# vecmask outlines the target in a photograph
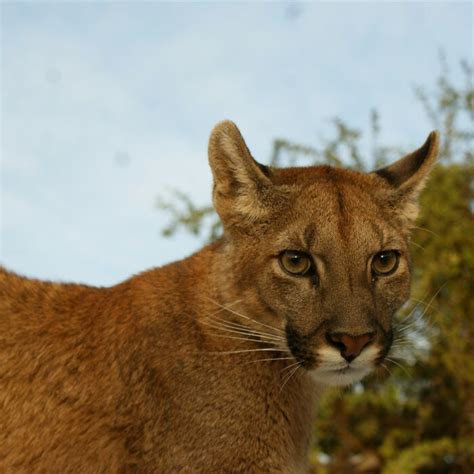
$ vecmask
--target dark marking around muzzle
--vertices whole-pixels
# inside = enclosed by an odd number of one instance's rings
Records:
[[[312,334],[308,336],[304,336],[299,333],[289,324],[287,324],[285,329],[288,346],[292,354],[298,362],[300,362],[301,366],[307,369],[311,368],[315,363],[315,359],[313,354],[310,348],[310,341]]]

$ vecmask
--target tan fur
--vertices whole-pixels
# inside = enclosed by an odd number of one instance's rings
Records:
[[[408,231],[416,197],[436,156],[438,138],[434,133],[421,150],[379,173],[366,174],[326,167],[279,169],[262,167],[253,160],[236,126],[228,121],[216,126],[210,138],[209,158],[214,175],[214,203],[225,227],[224,237],[186,259],[139,275],[109,289],[29,280],[0,268],[0,472],[88,473],[263,472],[301,473],[307,469],[306,456],[317,397],[324,385],[345,385],[361,378],[382,360],[390,345],[392,315],[409,296]],[[374,341],[347,367],[338,350],[327,343],[328,330],[360,335],[369,329],[376,332]],[[314,257],[318,279],[291,276],[283,271],[277,257],[284,250],[302,250]],[[387,248],[400,250],[400,267],[394,275],[373,280],[368,268],[371,255]]]

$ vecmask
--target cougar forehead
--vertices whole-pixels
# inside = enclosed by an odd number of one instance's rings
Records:
[[[390,215],[390,211],[370,188],[369,179],[360,173],[332,169],[328,177],[327,167],[307,169],[304,173],[294,173],[292,183],[285,184],[291,196],[286,212],[280,213],[276,220],[281,221],[274,228],[276,242],[282,246],[293,245],[298,249],[317,252],[321,258],[332,255],[341,256],[341,250],[346,257],[350,254],[355,258],[359,255],[376,251],[389,243],[403,245],[402,230],[396,228],[396,224]],[[300,184],[299,180],[304,181],[304,185]]]

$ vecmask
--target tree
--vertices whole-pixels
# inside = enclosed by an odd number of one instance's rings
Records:
[[[473,300],[474,250],[472,243],[474,232],[473,205],[474,150],[474,95],[472,67],[463,60],[460,65],[465,84],[454,83],[446,62],[442,56],[440,74],[433,88],[419,87],[414,92],[433,127],[440,130],[443,138],[440,159],[421,198],[422,213],[413,232],[412,249],[415,270],[410,304],[401,311],[397,324],[398,335],[387,364],[372,377],[346,390],[329,392],[321,404],[312,456],[315,473],[326,473],[438,474],[453,473],[471,474],[474,468],[474,309]],[[404,147],[379,145],[380,119],[376,110],[371,110],[368,130],[372,139],[371,162],[363,161],[361,142],[365,133],[347,125],[341,118],[334,119],[334,137],[316,146],[301,145],[286,139],[275,139],[270,163],[274,165],[303,165],[320,163],[348,166],[357,169],[376,168],[401,155]],[[220,226],[211,205],[197,208],[185,194],[177,193],[172,201],[160,201],[159,207],[171,214],[171,222],[162,232],[169,237],[181,227],[194,234],[213,239],[220,234]]]

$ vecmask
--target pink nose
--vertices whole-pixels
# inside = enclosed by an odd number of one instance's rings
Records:
[[[339,349],[342,356],[349,362],[355,359],[361,352],[374,338],[375,334],[376,333],[372,332],[361,335],[354,336],[346,333],[327,333],[327,341],[333,346]]]

